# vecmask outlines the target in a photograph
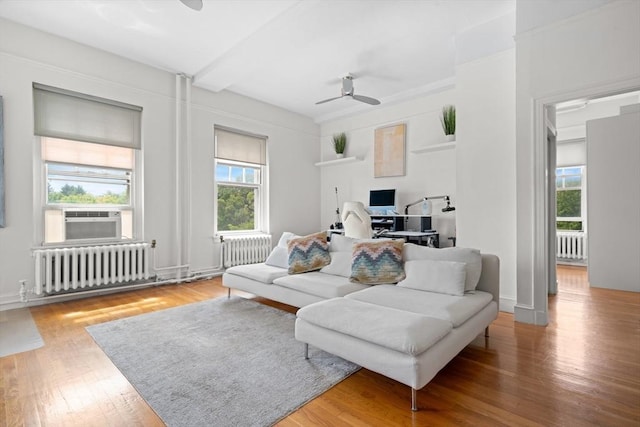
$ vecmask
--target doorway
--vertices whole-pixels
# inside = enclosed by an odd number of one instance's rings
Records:
[[[589,288],[589,224],[588,211],[589,203],[599,203],[599,200],[589,200],[587,190],[590,183],[587,150],[587,121],[619,115],[622,107],[640,103],[640,90],[593,98],[580,98],[545,106],[546,125],[548,185],[547,190],[548,197],[547,205],[549,269],[548,274],[548,295],[554,295],[558,292],[575,292],[576,286]]]

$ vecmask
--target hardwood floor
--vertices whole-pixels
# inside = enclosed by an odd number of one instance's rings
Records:
[[[363,369],[281,421],[280,426],[449,426],[453,425],[494,426],[639,426],[640,420],[640,294],[588,288],[585,271],[575,267],[559,267],[559,294],[550,298],[550,325],[543,327],[515,323],[511,314],[501,313],[490,329],[490,339],[479,338],[456,357],[418,394],[419,412],[410,411],[410,389],[399,383]],[[88,325],[226,295],[218,279],[187,284],[170,285],[30,308],[45,343],[42,348],[0,359],[0,425],[13,426],[159,426],[162,422],[98,347],[84,329]],[[257,298],[261,302],[293,312],[294,308]]]

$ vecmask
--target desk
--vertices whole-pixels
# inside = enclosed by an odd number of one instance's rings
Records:
[[[439,248],[439,233],[435,232],[404,231],[387,231],[380,234],[379,237],[398,237],[405,238],[406,241],[409,241],[409,239],[414,238],[418,240],[418,244],[423,245],[423,239],[426,239],[425,243],[429,246]]]

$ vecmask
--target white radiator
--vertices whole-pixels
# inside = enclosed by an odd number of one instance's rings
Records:
[[[271,248],[271,235],[264,234],[260,235],[240,236],[223,236],[223,260],[225,268],[240,265],[264,262],[270,254]]]
[[[42,295],[90,288],[111,286],[149,279],[149,257],[150,245],[146,243],[133,243],[99,246],[40,249],[34,250],[35,264],[35,295]]]
[[[561,259],[578,260],[587,260],[587,236],[585,232],[557,231],[556,236],[557,237],[556,244],[556,257]]]

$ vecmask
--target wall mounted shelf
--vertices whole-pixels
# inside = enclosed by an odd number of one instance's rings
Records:
[[[431,145],[421,148],[415,150],[411,150],[412,153],[417,154],[422,154],[424,153],[438,151],[452,149],[456,147],[456,143],[457,142],[453,141],[452,142],[448,142],[435,144]]]
[[[346,157],[346,158],[324,161],[315,163],[315,166],[321,167],[338,165],[340,164],[344,164],[351,163],[364,160],[357,157]]]

